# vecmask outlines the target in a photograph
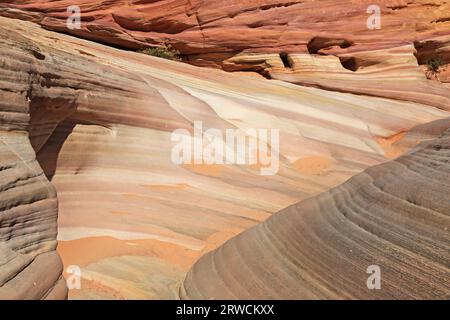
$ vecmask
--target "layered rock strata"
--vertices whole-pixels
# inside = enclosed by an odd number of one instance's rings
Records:
[[[8,0],[0,8],[0,15],[38,22],[46,28],[118,47],[134,50],[148,46],[170,45],[181,52],[184,61],[200,66],[207,66],[232,71],[251,71],[258,72],[269,78],[338,91],[412,101],[427,104],[447,110],[450,103],[448,96],[450,67],[450,2],[443,0],[379,1],[375,4],[370,0],[321,1],[265,0],[230,1],[204,0],[114,1],[99,2],[90,0],[57,1]],[[68,28],[67,18],[72,14],[68,8],[74,5],[81,9],[81,28]],[[437,70],[429,65],[438,62]]]
[[[58,247],[66,272],[69,265],[81,267],[82,288],[70,291],[71,298],[177,298],[179,285],[189,269],[198,258],[230,238],[268,218],[274,212],[333,187],[365,169],[397,155],[396,137],[415,126],[448,117],[447,111],[414,102],[332,92],[192,66],[125,51],[45,30],[30,22],[0,18],[1,109],[0,126],[1,150],[0,235],[0,297],[5,298],[63,298],[67,292],[61,279],[62,265],[56,253],[56,218],[59,213]],[[249,129],[277,129],[280,135],[280,169],[274,176],[260,176],[260,165],[175,164],[171,159],[174,142],[171,138],[173,130],[184,129],[193,134],[195,121],[201,121],[204,129],[233,130],[244,133]]]
[[[195,299],[434,299],[450,299],[450,219],[450,128],[442,137],[423,144],[407,154],[391,162],[370,168],[336,188],[283,210],[256,227],[241,234],[200,259],[190,271],[181,289],[181,297]],[[367,284],[374,265],[378,268],[381,286],[376,289]],[[444,125],[450,127],[450,119]]]
[[[50,67],[43,62],[44,57],[38,47],[22,36],[18,30],[7,30],[1,26],[0,31],[0,146],[0,299],[59,299],[67,297],[67,289],[62,276],[62,263],[56,251],[57,218],[58,202],[54,186],[50,183],[36,160],[36,153],[54,129],[61,118],[70,114],[71,106],[67,97],[74,94],[70,86],[47,86],[48,81],[60,71],[57,65],[50,61]]]

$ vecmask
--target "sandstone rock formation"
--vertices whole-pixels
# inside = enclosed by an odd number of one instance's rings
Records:
[[[450,129],[447,129],[441,138],[425,143],[408,154],[390,162],[370,168],[336,188],[292,206],[274,215],[262,224],[232,239],[216,250],[201,258],[189,273],[181,289],[181,297],[199,299],[416,299],[450,299],[450,219]],[[366,269],[370,266],[378,266],[381,271],[381,290],[368,290]],[[444,125],[450,127],[450,118]]]
[[[184,60],[196,65],[220,68],[229,71],[256,71],[267,77],[331,90],[413,101],[447,109],[450,104],[448,93],[450,76],[450,2],[443,0],[396,1],[388,0],[376,1],[382,15],[380,29],[368,29],[368,21],[373,13],[373,0],[318,1],[272,0],[223,1],[211,0],[109,1],[99,3],[91,0],[63,1],[8,0],[0,9],[0,15],[38,22],[46,28],[111,45],[134,50],[150,45],[170,44],[182,53]],[[82,28],[70,30],[65,23],[70,14],[66,9],[73,4],[81,8]],[[429,61],[440,58],[442,66],[436,75],[426,67]],[[430,77],[438,81],[427,81]]]
[[[21,36],[18,30],[14,31],[0,27],[0,97],[0,272],[0,299],[15,299],[66,298],[67,289],[61,276],[62,270],[62,263],[56,252],[57,214],[57,200],[55,188],[50,184],[36,160],[35,154],[56,125],[63,114],[68,115],[70,111],[70,106],[65,98],[72,89],[68,87],[46,87],[46,83],[57,72],[57,65],[48,69],[42,61],[44,57],[37,47]]]
[[[448,30],[450,9],[448,1],[442,0],[389,1],[387,0],[377,1],[382,13],[381,29],[371,30],[367,27],[367,21],[370,15],[369,8],[374,3],[368,0],[346,0],[337,2],[332,0],[251,0],[235,1],[197,0],[111,1],[101,2],[90,0],[51,1],[37,0],[8,0],[3,2],[2,15],[35,21],[52,30],[63,31],[85,38],[131,49],[135,49],[147,44],[158,44],[169,42],[196,63],[219,65],[227,58],[243,52],[262,53],[330,53],[361,52],[398,47],[407,44],[449,34]],[[79,5],[82,15],[82,25],[80,30],[67,29],[66,22],[68,15],[67,8],[72,5]]]
[[[230,238],[268,218],[272,213],[338,185],[366,168],[383,162],[414,146],[420,138],[411,137],[406,145],[398,145],[397,137],[408,134],[410,128],[450,116],[444,104],[449,95],[438,83],[435,90],[413,92],[415,99],[399,94],[393,99],[334,92],[208,69],[116,49],[92,42],[45,30],[33,23],[0,17],[0,142],[0,298],[65,298],[66,289],[61,278],[61,263],[55,251],[56,219],[58,213],[58,249],[65,267],[78,264],[82,271],[82,289],[70,291],[71,298],[177,298],[180,282],[197,259]],[[259,176],[259,166],[233,165],[176,165],[171,160],[172,130],[184,128],[192,132],[194,121],[202,121],[205,128],[245,130],[251,128],[280,129],[280,169],[275,176]],[[52,9],[43,7],[58,5],[63,7],[70,2],[35,2],[25,12],[3,8],[2,14],[39,22],[43,25]],[[103,23],[97,23],[97,31],[103,28]],[[92,21],[105,13],[98,13]]]

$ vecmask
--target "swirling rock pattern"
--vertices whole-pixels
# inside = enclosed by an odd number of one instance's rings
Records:
[[[56,251],[57,215],[57,203],[56,190],[50,183],[36,160],[36,153],[49,136],[63,114],[70,115],[70,104],[64,99],[70,88],[57,86],[50,89],[43,84],[57,72],[57,66],[51,70],[42,62],[43,56],[37,47],[32,45],[16,31],[0,29],[0,80],[0,246],[0,299],[59,299],[67,297],[67,289],[62,277],[62,263]]]
[[[449,117],[449,112],[414,102],[334,92],[192,66],[120,50],[46,30],[30,22],[0,18],[0,95],[0,176],[0,298],[65,298],[66,289],[61,277],[62,265],[55,251],[56,219],[58,213],[58,249],[65,267],[78,264],[82,272],[82,290],[70,290],[70,298],[178,298],[178,285],[197,259],[230,238],[268,218],[272,213],[337,185],[366,168],[380,163],[417,143],[421,138],[412,137],[408,145],[397,147],[397,137],[418,125]],[[275,176],[261,177],[258,168],[241,165],[175,165],[170,159],[172,147],[171,134],[174,129],[185,128],[192,133],[193,121],[200,121],[207,128],[245,130],[249,128],[280,129],[280,170]]]
[[[450,293],[450,175],[450,128],[441,137],[425,143],[408,154],[388,163],[369,168],[338,187],[283,210],[256,227],[239,235],[200,259],[189,273],[180,292],[183,298],[206,299],[386,299],[450,299]],[[366,271],[371,264],[381,267],[381,290],[369,290],[366,284],[367,276]],[[445,125],[450,127],[450,119]]]

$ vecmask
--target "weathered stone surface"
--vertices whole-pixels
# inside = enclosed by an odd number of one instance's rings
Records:
[[[353,52],[395,47],[441,35],[448,34],[449,2],[441,0],[394,1],[378,1],[382,16],[381,30],[368,30],[367,21],[370,15],[367,11],[373,2],[366,0],[355,1],[347,0],[338,2],[330,0],[309,1],[283,0],[259,0],[227,1],[205,0],[107,1],[103,2],[80,0],[47,1],[41,0],[4,0],[2,15],[39,21],[48,28],[62,30],[85,37],[90,37],[112,44],[135,48],[142,43],[158,43],[169,41],[188,55],[205,55],[205,61],[213,61],[215,56],[245,51],[261,53],[266,52],[279,53],[284,50],[288,52]],[[67,8],[72,5],[77,5],[81,8],[83,24],[81,30],[68,30],[66,26]]]
[[[408,154],[390,162],[370,168],[336,188],[283,210],[256,227],[241,234],[200,259],[189,273],[181,289],[181,297],[197,299],[434,299],[450,299],[450,219],[450,129],[447,130],[442,137],[425,143]],[[374,265],[381,268],[381,290],[368,290],[366,268]],[[450,127],[450,119],[445,122],[446,128]]]
[[[415,126],[448,117],[449,112],[404,99],[396,100],[334,92],[192,66],[107,47],[96,43],[45,30],[30,22],[0,18],[0,136],[3,146],[0,153],[0,264],[0,297],[5,298],[63,298],[65,294],[61,264],[54,250],[56,245],[57,189],[59,206],[59,250],[65,267],[78,264],[82,271],[82,289],[70,291],[71,298],[175,298],[178,294],[178,286],[195,260],[230,238],[268,218],[272,213],[337,185],[366,168],[383,162],[417,143],[396,147],[396,138]],[[275,176],[261,177],[258,167],[241,165],[175,165],[170,158],[172,147],[171,134],[174,129],[185,128],[192,132],[194,121],[202,121],[205,128],[245,130],[251,128],[280,129],[280,170]]]
[[[55,251],[57,227],[57,203],[56,190],[50,183],[36,160],[35,153],[51,133],[61,115],[70,113],[70,105],[58,103],[64,100],[65,94],[72,90],[68,87],[54,86],[50,88],[44,85],[47,81],[58,69],[56,63],[49,69],[43,60],[43,56],[39,49],[22,36],[18,30],[10,30],[0,27],[0,152],[0,299],[20,299],[65,298],[68,293],[61,277],[62,271],[61,260]],[[51,111],[53,107],[61,107],[60,110]],[[45,121],[41,116],[46,113]]]
[[[370,0],[321,1],[270,0],[224,1],[210,0],[113,1],[100,2],[82,0],[74,1],[43,1],[13,0],[7,2],[0,10],[1,15],[38,22],[46,28],[71,34],[88,39],[134,50],[149,45],[170,44],[182,53],[185,61],[201,66],[208,66],[231,71],[255,71],[271,78],[332,90],[426,103],[433,106],[448,110],[450,103],[448,95],[450,65],[450,2],[442,0],[393,1],[389,0],[376,1],[381,11],[381,29],[370,30],[366,24],[373,12],[369,10],[374,3]],[[71,30],[67,28],[67,8],[72,5],[79,5],[82,13],[81,29]],[[438,75],[427,70],[428,60],[439,57],[443,62]]]

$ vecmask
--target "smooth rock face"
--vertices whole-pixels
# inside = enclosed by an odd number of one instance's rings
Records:
[[[408,154],[388,163],[370,168],[336,188],[283,210],[256,227],[239,235],[200,259],[189,273],[181,289],[181,297],[196,299],[433,299],[450,299],[450,218],[450,128],[440,138],[425,143]],[[381,290],[368,290],[367,281],[369,276],[366,272],[370,266],[378,266],[381,273]],[[446,123],[446,128],[450,127],[450,118]]]
[[[60,277],[63,270],[55,250],[56,220],[58,214],[58,247],[65,269],[70,265],[79,265],[82,272],[82,289],[70,291],[70,298],[148,298],[178,298],[179,286],[189,269],[200,256],[216,248],[232,237],[267,219],[272,213],[336,186],[368,167],[384,162],[413,146],[424,137],[411,135],[406,145],[397,145],[412,127],[449,117],[450,112],[408,100],[407,95],[390,99],[334,92],[197,67],[115,49],[91,42],[44,30],[31,22],[0,18],[0,139],[2,148],[0,154],[0,298],[65,298],[66,288]],[[280,131],[280,170],[274,176],[260,176],[260,166],[234,165],[177,165],[171,161],[172,147],[171,132],[182,127],[193,133],[194,121],[202,121],[204,129],[276,129]]]

